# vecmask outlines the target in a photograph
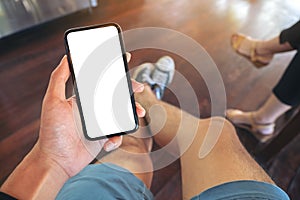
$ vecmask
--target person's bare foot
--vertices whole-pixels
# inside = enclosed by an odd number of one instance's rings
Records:
[[[232,35],[231,39],[231,43],[232,47],[236,50],[236,52],[250,59],[250,61],[254,63],[255,65],[259,65],[263,66],[269,64],[273,57],[273,53],[269,50],[266,48],[264,48],[264,41],[262,40],[257,40],[247,36],[237,33]]]

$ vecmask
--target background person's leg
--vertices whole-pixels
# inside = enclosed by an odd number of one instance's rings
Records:
[[[237,52],[245,56],[265,64],[266,65],[271,61],[274,55],[274,54],[294,50],[294,49],[290,44],[289,42],[282,40],[281,39],[279,35],[273,38],[266,40],[259,40],[251,38],[252,37],[242,35],[237,33],[232,35],[231,40],[233,47]]]
[[[288,42],[280,42],[280,36],[277,36],[268,40],[262,40],[258,42],[257,43],[256,49],[258,54],[263,54],[261,55],[268,53],[273,54],[285,52],[290,51],[294,49]]]
[[[255,180],[273,183],[269,177],[265,172],[251,157],[240,142],[232,125],[224,119],[217,117],[205,120],[201,120],[173,106],[156,99],[149,87],[145,86],[145,91],[137,96],[138,102],[141,103],[148,113],[146,118],[149,123],[156,142],[162,146],[167,145],[175,136],[177,141],[180,151],[184,150],[183,146],[191,139],[191,144],[187,150],[183,154],[181,158],[182,178],[183,193],[184,199],[190,198],[211,187],[227,182],[238,180]],[[207,131],[211,123],[216,133],[221,127],[221,132],[216,143],[208,155],[205,156],[206,150],[200,152],[200,148],[203,144],[204,139],[210,143],[213,143],[214,136],[211,131],[212,136],[205,139]],[[160,107],[161,113],[156,107]],[[209,144],[206,146],[209,150]]]
[[[300,105],[300,84],[299,80],[300,72],[300,55],[299,50],[295,55],[282,76],[280,80],[277,84],[273,89],[273,93],[261,107],[257,110],[250,112],[244,112],[239,110],[233,109],[229,109],[226,114],[228,119],[236,124],[247,124],[251,126],[255,129],[262,134],[268,135],[274,132],[274,124],[277,118],[293,107]],[[259,129],[259,125],[265,125],[266,128]],[[258,126],[256,128],[252,126]]]
[[[258,110],[253,111],[249,112],[244,112],[240,110],[234,109],[229,109],[226,111],[226,115],[229,120],[233,123],[238,125],[242,124],[243,125],[247,125],[251,126],[253,132],[257,132],[263,135],[270,135],[274,133],[275,127],[275,122],[277,119],[279,117],[291,108],[292,107],[280,101],[276,95],[272,94],[271,95]]]
[[[256,46],[255,50],[258,57],[262,56],[262,58],[268,55],[278,53],[294,50],[299,48],[300,40],[300,34],[299,36],[300,28],[300,21],[299,21],[289,28],[284,30],[277,36],[267,40],[256,40],[248,37],[242,43],[239,48],[239,51],[247,55],[251,50],[252,45],[253,47],[253,42],[256,42]],[[233,37],[232,40],[239,39]]]
[[[239,53],[247,57],[250,57],[252,61],[257,61],[266,65],[272,60],[274,54],[284,52],[290,51],[299,48],[300,40],[300,35],[298,34],[300,30],[300,21],[289,28],[284,30],[277,36],[267,40],[262,40],[254,39],[248,36],[243,35],[238,33],[232,35],[231,39],[231,43],[234,49]]]

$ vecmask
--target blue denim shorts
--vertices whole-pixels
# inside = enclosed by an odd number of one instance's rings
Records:
[[[235,181],[222,184],[211,188],[192,198],[192,200],[248,200],[289,200],[288,195],[281,189],[278,186],[264,182],[248,180],[242,181]]]
[[[154,199],[152,193],[147,188],[142,181],[135,177],[131,172],[116,165],[107,163],[107,164],[90,165],[85,168],[78,174],[68,180],[58,194],[56,199],[72,200],[75,199],[101,199],[110,200],[121,199],[140,200],[144,199],[146,200]],[[288,200],[289,198],[285,192],[275,185],[267,183],[255,181],[235,181],[216,186],[211,188],[192,198],[194,200],[200,199],[203,200],[248,200],[252,199],[271,200]]]
[[[90,165],[84,168],[80,173],[73,177],[68,180],[58,194],[56,199],[71,200],[96,200],[100,199],[107,200],[125,199],[132,200],[141,200],[143,199],[148,200],[153,199],[153,196],[144,183],[135,176],[132,173],[125,169],[110,163],[104,164],[98,164]]]

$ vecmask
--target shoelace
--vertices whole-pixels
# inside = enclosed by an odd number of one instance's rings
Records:
[[[159,85],[165,87],[167,83],[168,78],[168,74],[160,71],[159,70],[155,70],[153,74],[152,73],[152,78],[153,82],[154,82]]]
[[[154,85],[155,83],[148,74],[142,74],[142,82],[145,82],[149,84],[150,85]]]

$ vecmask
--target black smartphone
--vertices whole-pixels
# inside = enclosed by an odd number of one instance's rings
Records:
[[[82,128],[86,138],[90,140],[95,140],[118,135],[134,132],[138,127],[138,121],[130,77],[127,64],[126,54],[122,37],[122,32],[120,26],[114,23],[108,23],[106,24],[96,25],[69,29],[65,33],[65,45],[72,78],[73,78],[74,87],[78,108],[80,115]]]

